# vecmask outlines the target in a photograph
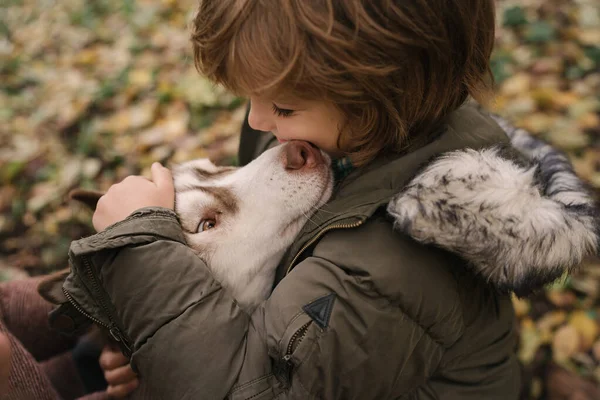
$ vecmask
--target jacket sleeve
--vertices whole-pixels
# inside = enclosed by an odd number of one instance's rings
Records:
[[[72,272],[62,287],[77,308],[109,329],[131,355],[132,366],[139,372],[147,399],[268,399],[279,398],[374,399],[398,397],[411,392],[429,377],[441,359],[443,348],[420,326],[372,290],[366,290],[359,277],[323,258],[310,257],[300,263],[276,288],[269,299],[251,315],[246,314],[214,279],[203,261],[187,247],[175,214],[170,210],[150,208],[137,211],[125,220],[91,237],[73,242],[70,253]]]

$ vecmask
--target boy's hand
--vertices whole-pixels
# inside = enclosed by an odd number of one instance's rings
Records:
[[[107,395],[112,398],[124,398],[136,389],[139,384],[139,380],[129,364],[129,360],[118,350],[108,345],[103,348],[99,361],[100,365],[104,373],[105,378],[108,383],[107,391]]]
[[[98,202],[92,221],[95,229],[99,232],[111,225],[124,219],[136,210],[146,207],[154,206],[174,209],[174,187],[171,172],[159,163],[154,163],[151,168],[152,176],[152,180],[139,176],[130,176],[126,178],[121,182],[110,187],[106,194],[102,196]]]

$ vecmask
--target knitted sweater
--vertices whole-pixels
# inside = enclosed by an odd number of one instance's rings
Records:
[[[0,283],[0,332],[8,336],[11,346],[11,362],[8,392],[0,393],[0,400],[57,400],[62,399],[99,400],[108,398],[104,391],[85,395],[84,385],[79,376],[72,351],[79,338],[68,338],[60,335],[48,327],[48,313],[53,306],[40,297],[36,290],[39,279],[31,278]]]

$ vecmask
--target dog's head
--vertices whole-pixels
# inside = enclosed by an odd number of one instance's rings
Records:
[[[292,141],[267,151],[251,163],[241,168],[216,166],[207,159],[194,160],[174,167],[173,174],[176,197],[175,211],[178,215],[189,246],[207,263],[217,280],[232,293],[233,297],[243,306],[249,309],[254,307],[270,293],[275,270],[286,250],[312,214],[328,200],[332,193],[333,179],[329,157],[306,142]],[[63,270],[43,281],[38,289],[43,297],[57,304],[64,301],[61,286],[69,270]],[[68,195],[71,199],[79,201],[93,210],[103,192],[75,189]]]
[[[176,197],[176,210],[190,247],[209,265],[216,278],[231,291],[241,305],[251,308],[267,296],[270,291],[275,271],[284,253],[311,215],[329,199],[332,191],[333,181],[329,157],[306,142],[293,141],[268,150],[255,160],[242,168],[218,167],[205,159],[191,161],[177,166],[173,169]]]

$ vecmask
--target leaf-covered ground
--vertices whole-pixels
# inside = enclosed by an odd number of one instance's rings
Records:
[[[66,195],[71,188],[82,187],[104,190],[129,174],[148,174],[149,165],[155,160],[170,163],[206,155],[220,162],[234,162],[239,129],[244,113],[243,101],[211,86],[194,71],[187,31],[196,0],[4,0],[0,7],[0,280],[38,274],[65,266],[69,241],[91,233],[90,214],[77,205],[67,202]],[[568,152],[579,174],[600,194],[600,14],[598,0],[498,0],[498,32],[492,67],[499,85],[495,111]],[[526,300],[515,300],[521,335],[519,357],[526,364],[530,398],[600,398],[600,261],[590,258],[577,274]]]

